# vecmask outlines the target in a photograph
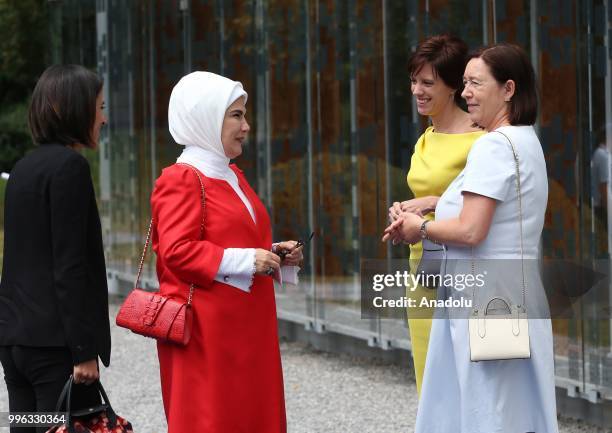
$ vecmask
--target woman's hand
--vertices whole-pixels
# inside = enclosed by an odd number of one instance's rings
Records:
[[[394,202],[392,206],[389,209],[389,219],[391,222],[395,221],[400,217],[402,213],[407,212],[413,213],[421,217],[434,211],[440,197],[434,196],[427,196],[400,202]]]
[[[421,239],[420,232],[420,228],[424,220],[423,218],[413,213],[408,212],[404,212],[393,222],[385,229],[382,242],[390,240],[395,244],[401,241],[407,242],[411,244],[418,243]]]
[[[89,385],[99,379],[99,373],[97,359],[92,360],[88,361],[75,365],[73,369],[73,373],[74,383],[77,384],[86,383],[84,384]]]
[[[397,217],[384,231],[384,234],[382,240],[383,242],[387,241],[391,241],[394,246],[402,242],[401,231],[401,227],[403,223],[403,219],[401,217]]]
[[[283,251],[287,252],[282,261],[282,265],[296,266],[300,264],[303,259],[303,245],[296,248],[297,242],[293,240],[278,242],[276,245],[275,251],[279,253]]]
[[[427,196],[425,197],[417,198],[405,201],[401,203],[401,208],[402,212],[409,212],[421,216],[423,216],[434,211],[435,211],[439,197],[435,196]]]
[[[260,275],[272,276],[276,272],[280,270],[280,264],[281,260],[278,255],[270,251],[263,249],[259,248],[255,250],[255,264],[256,270],[255,274]],[[272,272],[269,270],[272,269]]]
[[[390,208],[389,209],[389,221],[392,222],[398,220],[402,212],[401,205],[401,204],[407,202],[394,202]]]

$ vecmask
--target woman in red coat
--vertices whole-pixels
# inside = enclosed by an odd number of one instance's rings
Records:
[[[282,370],[278,340],[273,275],[281,272],[281,258],[269,249],[291,251],[282,262],[283,267],[296,265],[303,259],[301,250],[293,240],[272,245],[270,220],[266,210],[240,170],[230,160],[240,155],[249,129],[245,116],[247,95],[240,83],[208,72],[195,72],[182,78],[172,91],[169,107],[169,127],[174,140],[186,148],[175,164],[165,169],[155,185],[151,201],[154,222],[153,247],[157,254],[157,271],[161,293],[186,301],[191,283],[195,285],[192,303],[194,316],[191,341],[185,347],[158,342],[162,391],[169,433],[232,433],[273,433],[286,431]],[[204,214],[201,205],[201,189],[198,174],[203,182],[205,194]],[[201,235],[202,219],[204,223],[203,239]]]

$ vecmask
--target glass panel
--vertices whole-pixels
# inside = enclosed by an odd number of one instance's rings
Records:
[[[142,188],[140,189],[142,208],[135,259],[139,258],[150,216],[150,194],[155,180],[164,168],[174,163],[181,151],[181,146],[177,145],[168,131],[167,120],[167,108],[172,88],[185,72],[184,22],[183,13],[179,10],[178,3],[159,0],[155,2],[139,1],[141,27],[134,26],[134,30],[143,28],[147,31],[134,37],[140,44],[141,57],[140,73],[147,76],[139,84],[142,88],[142,107],[143,129],[141,137],[142,161],[140,167],[142,179],[146,179],[146,184],[141,181]],[[145,280],[156,285],[155,264],[155,256],[150,251],[144,272]],[[137,266],[137,262],[132,260],[132,270]]]
[[[185,73],[184,51],[182,29],[183,21],[181,12],[178,8],[178,2],[171,2],[158,0],[153,8],[152,36],[153,35],[152,47],[154,59],[154,87],[156,94],[155,114],[157,161],[157,175],[161,174],[161,169],[174,163],[181,151],[181,147],[176,144],[168,131],[167,120],[168,101],[173,87]]]
[[[382,75],[382,21],[380,9],[368,6],[367,2],[353,1],[344,3],[326,1],[318,3],[314,13],[317,48],[313,77],[316,99],[316,162],[314,197],[316,209],[316,226],[323,241],[318,243],[317,275],[318,279],[316,287],[318,319],[324,321],[327,326],[346,333],[363,337],[370,335],[375,323],[360,320],[359,291],[360,203],[367,203],[360,177],[367,166],[364,155],[360,155],[360,146],[379,146],[384,153],[384,138],[379,129],[380,125],[373,124],[369,113],[379,110],[378,121],[384,121],[382,81],[376,84],[373,74]],[[374,194],[378,185],[374,183],[369,186]]]
[[[49,7],[51,42],[50,47],[53,63],[71,63],[80,64],[90,68],[95,68],[97,63],[96,52],[96,32],[90,29],[96,29],[96,0],[65,0],[56,5],[50,2]]]
[[[180,150],[169,134],[167,128],[167,103],[171,89],[183,72],[181,26],[180,11],[167,2],[160,2],[157,6],[143,1],[126,4],[119,0],[99,4],[98,17],[98,58],[99,72],[104,78],[109,123],[101,140],[99,159],[101,214],[107,252],[107,266],[111,272],[110,289],[124,291],[130,288],[137,268],[150,216],[149,198],[154,180],[165,166],[173,163]],[[144,281],[155,286],[154,256],[150,251],[144,273]]]
[[[590,101],[587,112],[588,124],[583,127],[585,147],[584,164],[589,164],[584,186],[585,194],[584,219],[585,257],[589,257],[596,268],[609,275],[610,257],[608,223],[608,199],[610,167],[610,130],[612,107],[612,98],[610,94],[610,52],[605,45],[610,29],[606,1],[599,0],[581,7],[580,24],[581,44],[585,46],[587,59],[585,65],[586,90]],[[612,354],[610,344],[610,298],[610,280],[596,286],[583,299],[584,360],[585,390],[587,397],[596,402],[601,395],[612,398],[612,377],[610,373],[612,365]]]
[[[446,33],[450,33],[455,34],[463,39],[470,47],[474,48],[479,46],[486,42],[487,29],[483,28],[483,0],[475,0],[460,1],[452,0],[437,0],[433,1],[425,0],[419,0],[419,16],[417,21],[421,27],[420,39],[432,35]]]
[[[584,54],[577,44],[576,37],[579,33],[575,17],[579,9],[570,0],[562,0],[552,9],[548,1],[537,1],[537,20],[532,20],[532,31],[537,31],[539,78],[541,89],[540,139],[545,153],[549,180],[549,201],[543,234],[543,252],[545,258],[582,258],[580,227],[584,227],[583,218],[584,199],[580,192],[585,186],[585,161],[582,156],[581,138],[577,133],[586,102],[583,98],[587,91],[578,66],[584,61],[579,57]],[[555,336],[555,367],[559,385],[565,386],[573,392],[578,386],[581,390],[583,384],[582,363],[583,358],[581,309],[578,302],[570,307],[573,311],[573,319],[553,319],[553,329]],[[560,298],[551,297],[553,316],[556,309],[565,307],[554,304]]]
[[[264,147],[268,139],[262,134],[260,128],[264,123],[261,119],[266,119],[266,112],[259,104],[266,96],[264,87],[259,85],[258,80],[264,78],[256,72],[262,70],[248,66],[255,64],[257,58],[256,53],[256,26],[255,19],[259,2],[235,2],[231,4],[224,1],[217,1],[217,12],[221,25],[219,29],[222,40],[222,55],[219,73],[242,83],[249,96],[247,104],[247,116],[251,125],[251,130],[249,134],[249,143],[236,163],[244,170],[249,181],[269,209],[270,204],[269,199],[270,191],[261,187],[266,184],[258,181],[258,168],[262,163],[269,167],[270,161],[265,156]]]
[[[226,76],[241,83],[248,94],[247,109],[247,119],[251,127],[248,145],[244,148],[242,156],[235,162],[245,173],[251,184],[265,201],[265,197],[257,187],[257,151],[259,147],[260,127],[256,118],[259,108],[258,104],[260,88],[256,84],[258,75],[255,68],[245,67],[256,61],[256,26],[255,20],[256,6],[248,2],[237,2],[230,7],[227,2],[215,0],[191,0],[189,12],[191,32],[190,46],[192,70],[207,71]]]
[[[383,29],[383,53],[385,85],[386,159],[385,183],[378,186],[380,192],[385,191],[386,200],[377,219],[378,234],[374,239],[379,242],[381,229],[388,221],[388,208],[392,202],[405,200],[412,197],[407,185],[406,175],[409,168],[411,155],[422,127],[422,123],[411,102],[410,82],[407,73],[409,59],[413,48],[418,41],[419,27],[417,19],[418,9],[417,2],[390,2],[385,2]],[[386,346],[410,348],[406,317],[398,313],[396,317],[381,319],[381,345]],[[385,245],[385,251],[379,251],[378,257],[386,256],[392,259],[404,260],[406,267],[408,263],[409,247]],[[366,258],[377,257],[368,252]]]
[[[496,0],[493,2],[495,19],[493,22],[495,31],[495,41],[500,42],[511,42],[519,45],[529,52],[531,51],[531,47],[530,6],[531,1],[527,0],[519,1]]]
[[[266,87],[259,87],[256,95],[258,108],[257,118],[259,127],[267,130],[265,141],[257,140],[257,149],[265,150],[264,159],[270,158],[271,171],[261,169],[260,185],[262,178],[269,184],[261,191],[266,191],[273,224],[274,240],[299,239],[306,240],[313,230],[314,216],[311,210],[312,192],[312,161],[311,96],[309,92],[311,78],[308,74],[310,55],[309,35],[310,27],[308,12],[298,0],[270,0],[262,9],[265,31],[259,36],[265,44],[267,74],[259,76],[257,81],[266,83]],[[277,288],[277,302],[280,317],[292,317],[296,320],[310,322],[314,314],[313,244],[309,244],[303,252],[306,258],[298,286],[287,285]],[[323,242],[318,235],[313,243]],[[266,106],[260,106],[262,99]]]
[[[108,183],[110,195],[103,194],[103,208],[106,212],[105,236],[108,258],[108,265],[113,268],[128,275],[134,274],[137,263],[138,249],[136,236],[140,227],[139,214],[139,204],[136,200],[138,174],[136,168],[137,152],[134,124],[134,107],[133,94],[134,90],[133,61],[133,39],[131,30],[133,7],[126,7],[123,2],[109,1],[106,16],[113,18],[107,21],[108,36],[105,54],[116,61],[106,69],[105,78],[106,103],[109,107],[107,115],[108,121],[106,139],[108,144],[101,146],[101,175],[110,174],[112,176],[102,176],[102,181]]]

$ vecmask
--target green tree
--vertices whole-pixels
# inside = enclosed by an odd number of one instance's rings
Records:
[[[10,171],[15,162],[33,145],[27,127],[27,108],[30,96],[37,79],[46,66],[47,44],[49,39],[48,12],[45,0],[0,0],[0,171]]]

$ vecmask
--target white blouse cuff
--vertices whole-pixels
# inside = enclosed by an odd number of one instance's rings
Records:
[[[223,257],[214,280],[230,285],[246,292],[250,292],[250,290],[255,272],[255,248],[228,248],[224,250]]]

